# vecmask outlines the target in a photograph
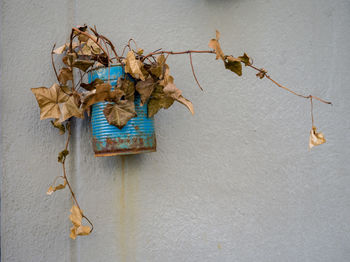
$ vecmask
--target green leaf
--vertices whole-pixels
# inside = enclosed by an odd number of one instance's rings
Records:
[[[224,60],[225,66],[225,68],[230,70],[235,73],[239,76],[243,75],[242,74],[242,67],[241,60],[239,58],[235,58],[231,56],[229,56]]]

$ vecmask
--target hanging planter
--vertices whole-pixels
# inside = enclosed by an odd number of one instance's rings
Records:
[[[154,117],[148,117],[147,108],[147,103],[141,105],[140,95],[136,93],[134,101],[136,114],[137,116],[130,119],[124,127],[120,129],[114,125],[109,124],[104,113],[106,106],[112,103],[104,102],[95,103],[92,107],[92,116],[91,121],[92,125],[93,147],[96,157],[105,156],[121,155],[132,154],[136,154],[156,151],[156,138],[154,128]],[[94,70],[89,73],[89,83],[93,82],[95,79],[99,79],[108,82],[112,85],[112,91],[117,84],[118,77],[125,77],[125,73],[122,66],[113,66]]]
[[[66,157],[69,153],[69,143],[71,135],[70,122],[71,117],[84,118],[86,112],[92,112],[92,124],[93,148],[96,156],[108,156],[130,154],[136,154],[156,151],[156,141],[153,116],[162,109],[167,109],[177,102],[187,107],[190,112],[194,114],[193,105],[176,86],[167,61],[168,55],[188,55],[190,64],[194,78],[198,86],[202,89],[197,79],[192,61],[192,54],[212,54],[223,63],[224,67],[241,77],[243,65],[258,72],[256,76],[261,79],[267,79],[277,86],[299,97],[309,100],[311,107],[311,121],[312,127],[310,132],[309,147],[320,145],[326,141],[322,133],[317,131],[314,125],[313,108],[313,101],[317,100],[326,104],[332,103],[316,96],[300,94],[280,84],[272,78],[264,68],[259,68],[252,64],[252,59],[245,53],[241,56],[225,55],[219,44],[220,32],[216,31],[216,37],[210,40],[208,45],[211,50],[191,50],[176,52],[158,49],[145,55],[143,49],[138,48],[134,40],[130,39],[119,56],[112,41],[97,32],[96,28],[89,28],[85,25],[72,28],[69,42],[58,48],[53,47],[51,54],[52,65],[58,81],[49,88],[44,87],[32,88],[40,109],[40,119],[53,119],[52,123],[63,135],[67,130],[67,138],[64,149],[58,154],[58,162],[62,163],[63,176],[58,176],[46,193],[50,195],[54,192],[68,187],[74,202],[69,217],[72,222],[70,237],[74,239],[80,235],[89,235],[93,229],[93,224],[85,215],[79,205],[67,176],[65,164]],[[62,67],[57,71],[55,64],[54,54],[62,55]],[[217,105],[228,99],[224,93],[220,93]],[[80,80],[76,81],[74,77],[76,72],[80,72]],[[84,76],[88,73],[89,83],[84,83]],[[90,225],[82,225],[83,219]],[[63,180],[60,184],[57,179]],[[131,47],[132,42],[136,48]],[[229,111],[221,114],[229,114]]]

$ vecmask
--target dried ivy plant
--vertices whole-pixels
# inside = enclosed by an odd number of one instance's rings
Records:
[[[68,133],[64,150],[59,153],[58,160],[62,165],[63,175],[57,177],[47,191],[48,195],[68,187],[72,198],[72,205],[70,218],[72,225],[70,236],[73,240],[80,235],[89,235],[93,229],[93,224],[85,215],[80,207],[71,185],[68,180],[65,165],[65,160],[69,153],[68,148],[71,133],[69,120],[73,117],[84,118],[85,111],[89,116],[92,105],[98,102],[106,101],[111,102],[104,108],[104,114],[109,124],[114,125],[120,128],[124,127],[131,118],[136,117],[134,101],[135,93],[140,94],[141,104],[147,103],[149,117],[153,116],[161,109],[168,109],[176,101],[187,107],[192,114],[194,114],[193,104],[182,95],[182,91],[177,88],[171,75],[169,66],[166,62],[169,55],[188,54],[193,76],[199,88],[203,91],[195,73],[192,61],[192,54],[216,54],[216,60],[222,60],[226,68],[241,77],[243,65],[257,71],[256,76],[261,79],[266,78],[279,87],[299,97],[309,100],[311,105],[311,128],[309,142],[309,148],[325,143],[325,139],[322,133],[319,133],[314,125],[313,108],[313,99],[326,104],[332,103],[313,95],[304,95],[297,93],[275,81],[264,68],[259,68],[254,66],[250,57],[245,53],[241,56],[235,57],[231,55],[225,55],[219,44],[220,33],[216,30],[216,38],[210,40],[208,45],[211,50],[189,50],[180,52],[166,51],[159,49],[144,55],[144,50],[139,48],[134,40],[130,39],[119,56],[114,45],[108,38],[98,33],[96,27],[92,28],[85,25],[73,27],[70,36],[70,42],[57,48],[53,47],[51,54],[52,64],[57,80],[50,88],[42,87],[31,89],[37,100],[40,110],[40,119],[53,119],[52,124],[62,134]],[[84,83],[85,76],[90,70],[119,64],[124,67],[127,76],[119,78],[117,85],[113,90],[110,83],[97,79],[90,83]],[[63,55],[62,60],[64,66],[57,72],[54,55]],[[82,225],[83,218],[90,224]],[[75,81],[75,75],[79,75],[79,82]],[[61,184],[56,183],[60,178]]]

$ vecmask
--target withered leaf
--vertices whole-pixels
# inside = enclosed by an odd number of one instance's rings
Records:
[[[241,60],[239,58],[231,57],[233,56],[229,56],[224,60],[225,66],[225,68],[230,70],[235,73],[239,76],[243,75],[242,74],[242,67]]]
[[[69,154],[69,151],[65,149],[66,150],[61,151],[58,155],[58,162],[64,163],[65,160],[67,155]]]
[[[73,80],[73,75],[71,70],[67,68],[62,68],[59,73],[59,74],[58,78],[60,82],[62,85],[66,85],[67,81],[72,80]]]
[[[109,124],[117,127],[121,130],[127,123],[131,118],[136,117],[135,106],[133,101],[122,100],[115,104],[107,104],[104,110],[103,111],[106,118]]]
[[[135,85],[133,81],[131,81],[128,77],[124,78],[120,77],[119,76],[117,84],[117,88],[123,91],[125,95],[125,98],[130,101],[134,101]]]
[[[148,117],[152,117],[153,116],[162,108],[166,109],[170,107],[174,102],[174,99],[171,97],[164,94],[163,87],[160,85],[156,85],[156,86],[149,100],[148,105]]]
[[[93,90],[88,92],[84,92],[82,95],[82,106],[81,106],[84,110],[95,103],[105,101],[109,96],[111,88],[111,85],[108,83],[102,83],[96,85],[96,89]]]
[[[192,114],[193,116],[194,114],[194,108],[192,102],[185,98],[182,95],[176,100],[186,106]]]
[[[58,190],[64,189],[66,187],[67,183],[67,182],[65,178],[62,179],[64,179],[64,183],[63,184],[59,184],[56,186],[53,185],[49,187],[49,188],[46,194],[49,195],[50,195],[54,192]],[[55,184],[56,180],[55,180],[53,184]]]
[[[309,143],[309,149],[310,149],[315,146],[320,145],[326,142],[326,140],[322,132],[316,132],[316,127],[314,126],[312,126],[312,128],[310,132]]]
[[[70,237],[75,240],[77,236],[80,235],[86,235],[90,234],[91,230],[92,229],[88,226],[83,226],[82,224],[83,212],[75,205],[73,205],[70,211],[71,213],[69,217],[73,225],[71,229]]]
[[[100,54],[102,50],[101,49],[90,37],[86,43],[86,47],[87,45],[90,49],[92,53],[92,54],[96,54],[96,55]],[[97,40],[97,38],[93,38],[96,40]]]
[[[59,119],[54,120],[56,121],[51,121],[51,124],[56,128],[60,131],[59,132],[61,135],[65,133],[65,127],[62,123],[57,120]]]
[[[153,78],[150,77],[144,81],[138,81],[136,85],[136,91],[140,94],[141,98],[141,106],[147,102],[152,93],[154,89],[156,84],[153,79]]]
[[[241,62],[245,64],[245,66],[251,65],[251,60],[249,56],[248,56],[245,52],[243,56],[241,56],[237,57],[241,60]]]
[[[163,90],[166,96],[170,97],[181,103],[187,107],[192,114],[194,114],[194,111],[193,104],[188,100],[182,96],[182,91],[175,86],[175,84],[171,83],[169,83]]]
[[[67,53],[66,56],[65,55],[62,59],[63,63],[67,65],[69,68],[72,65],[77,58],[77,54],[73,52],[74,53]]]
[[[31,90],[34,94],[37,100],[38,104],[40,108],[40,120],[44,119],[51,118],[59,119],[61,117],[60,104],[66,102],[69,98],[69,96],[63,92],[58,84],[53,84],[50,88],[42,87],[36,88],[32,88]]]
[[[89,37],[83,34],[79,34],[78,36],[78,40],[81,42],[87,42],[89,39]]]
[[[61,117],[59,118],[59,122],[62,122],[72,117],[73,116],[81,118],[84,118],[83,111],[83,110],[78,108],[77,102],[74,96],[72,94],[66,102],[60,105]]]
[[[165,69],[164,66],[166,60],[163,54],[162,54],[157,57],[157,63],[152,64],[149,70],[151,73],[151,74],[160,79],[163,77],[163,69]]]
[[[144,50],[140,48],[137,50],[137,54],[140,56],[143,54]]]
[[[78,52],[78,56],[79,55],[91,56],[93,53],[90,47],[85,43],[80,49]]]
[[[216,59],[220,59],[219,58],[223,60],[225,59],[225,56],[223,52],[219,43],[220,32],[217,29],[216,32],[216,39],[211,39],[208,45],[210,49],[211,48],[214,49],[214,50],[216,54]]]
[[[259,69],[261,70],[255,75],[261,79],[265,77],[267,73],[267,71],[263,68]]]
[[[145,77],[141,70],[143,66],[142,62],[136,58],[133,51],[129,51],[125,60],[124,59],[125,65],[125,72],[130,74],[136,79],[140,79],[144,81],[145,79]]]
[[[104,83],[103,80],[102,80],[98,78],[96,79],[92,82],[88,84],[82,83],[79,85],[82,87],[86,90],[91,91],[94,89],[96,89],[96,85]]]
[[[67,43],[53,50],[53,53],[56,54],[61,54],[68,50],[70,45],[70,43]],[[79,44],[75,42],[73,42],[72,45],[72,49],[74,49],[79,46]]]
[[[72,65],[72,66],[80,69],[85,72],[87,71],[87,69],[93,65],[94,65],[95,61],[87,60],[75,60]]]

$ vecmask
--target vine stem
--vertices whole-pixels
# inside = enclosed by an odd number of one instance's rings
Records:
[[[51,60],[54,71],[58,82],[60,82],[59,79],[57,71],[55,65],[53,56],[54,52],[53,52],[56,46],[56,42],[53,46],[51,53]]]
[[[202,91],[203,91],[203,89],[200,84],[196,76],[193,65],[192,60],[192,55],[193,54],[189,53],[190,62],[192,71],[194,77],[196,82],[197,82],[197,84]]]
[[[179,52],[167,51],[160,51],[152,52],[148,54],[141,59],[141,61],[144,61],[147,57],[160,54],[164,54],[175,55],[181,54],[198,53],[207,53],[211,54],[211,53],[215,54],[215,51],[207,50],[188,50],[186,51]]]
[[[109,57],[107,52],[97,40],[91,35],[78,29],[78,28],[73,27],[72,30],[72,34],[75,31],[88,37],[96,43],[101,49],[105,54],[107,57],[109,62],[110,61],[111,61],[110,57]]]
[[[112,42],[113,41],[111,41],[106,37],[97,33],[96,27],[94,28],[96,29],[94,29],[90,27],[90,29],[97,37],[101,37],[100,38],[105,40],[109,45],[115,55],[115,56],[119,63],[122,63],[121,59],[117,53],[115,48]],[[111,60],[109,57],[108,55],[108,59]]]
[[[72,197],[75,203],[79,209],[82,215],[82,217],[86,219],[91,226],[91,229],[90,234],[93,230],[93,225],[92,223],[83,213],[78,202],[74,192],[72,188],[70,182],[69,184],[68,178],[66,173],[65,162],[65,158],[62,163],[63,172],[63,176],[65,180],[70,191]],[[71,135],[70,123],[69,125],[68,123],[69,127],[67,128],[68,134],[65,146],[65,150],[68,150],[69,143]]]
[[[267,75],[265,70],[261,69],[258,68],[250,64],[251,65],[247,65],[250,67],[257,71],[258,71],[264,74],[265,77],[271,81],[276,85],[281,88],[297,96],[307,99],[311,99],[313,98],[320,101],[321,102],[332,105],[332,102],[328,101],[325,100],[315,96],[311,95],[311,94],[307,96],[297,93],[294,91],[280,84],[269,76],[270,75]]]

